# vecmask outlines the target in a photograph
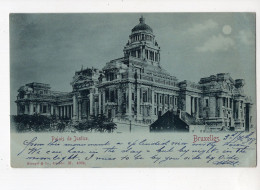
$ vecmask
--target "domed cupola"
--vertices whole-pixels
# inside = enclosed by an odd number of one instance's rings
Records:
[[[138,59],[143,62],[147,62],[149,64],[156,65],[154,66],[159,66],[160,62],[160,48],[157,43],[155,39],[155,36],[151,27],[146,24],[145,25],[145,20],[143,16],[141,16],[140,20],[139,18],[140,23],[133,28],[128,41],[125,47],[124,48],[124,55],[125,57],[129,57],[129,56],[133,58]]]
[[[153,31],[151,27],[149,25],[145,24],[145,20],[143,16],[142,15],[140,19],[138,20],[141,22],[132,29],[132,33],[135,32],[141,31],[145,31],[148,32],[153,33]]]

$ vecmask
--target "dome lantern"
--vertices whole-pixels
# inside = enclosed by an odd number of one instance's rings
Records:
[[[132,33],[139,31],[146,31],[150,33],[153,33],[153,31],[151,27],[149,25],[145,24],[145,19],[142,15],[140,19],[138,20],[141,22],[132,29]]]

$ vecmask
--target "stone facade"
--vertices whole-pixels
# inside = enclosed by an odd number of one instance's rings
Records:
[[[16,101],[17,105],[17,114],[32,114],[36,113],[48,115],[54,114],[60,117],[75,120],[80,120],[89,119],[92,115],[104,114],[116,122],[125,121],[130,121],[139,124],[150,124],[169,110],[175,111],[180,110],[199,120],[203,121],[207,128],[212,131],[227,130],[246,131],[251,127],[252,116],[251,111],[252,103],[243,92],[244,80],[242,79],[233,80],[228,73],[222,73],[205,78],[201,78],[199,83],[184,81],[179,82],[176,78],[163,69],[160,63],[160,49],[150,26],[146,25],[142,16],[138,25],[133,28],[128,41],[123,50],[124,57],[112,60],[106,64],[102,70],[92,68],[82,69],[76,72],[71,83],[73,91],[69,93],[53,92],[48,84],[36,83],[31,83],[21,87]]]

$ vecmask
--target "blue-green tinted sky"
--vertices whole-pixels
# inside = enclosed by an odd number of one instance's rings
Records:
[[[10,50],[11,114],[16,114],[16,108],[14,102],[16,98],[18,88],[25,84],[33,81],[47,83],[51,84],[53,90],[64,91],[72,91],[70,83],[75,72],[83,67],[96,67],[100,69],[109,61],[123,56],[123,48],[127,41],[133,27],[138,24],[141,13],[131,14],[14,14],[10,15]],[[169,72],[180,80],[187,80],[198,82],[201,77],[206,77],[218,73],[230,73],[233,79],[242,78],[246,80],[245,91],[255,99],[255,14],[249,13],[156,13],[153,14],[143,14],[145,18],[146,24],[152,27],[158,43],[161,48],[161,65]]]

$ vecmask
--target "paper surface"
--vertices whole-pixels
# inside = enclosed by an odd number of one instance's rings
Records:
[[[255,59],[255,13],[215,13],[155,14],[133,14],[10,14],[10,29],[11,111],[11,166],[16,167],[252,167],[256,166],[256,134]],[[117,59],[118,53],[123,50],[124,54]]]

